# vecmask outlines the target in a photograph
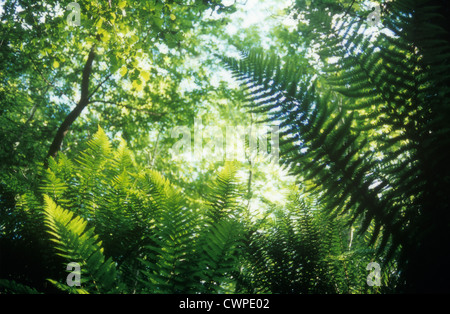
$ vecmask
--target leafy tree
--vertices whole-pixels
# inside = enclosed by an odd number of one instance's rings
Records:
[[[208,1],[124,1],[111,2],[105,1],[80,1],[80,25],[70,25],[71,12],[69,2],[49,1],[5,1],[2,14],[2,62],[2,102],[5,106],[2,110],[2,141],[5,162],[4,166],[8,173],[28,170],[27,160],[46,162],[49,156],[55,156],[62,149],[77,151],[76,142],[90,134],[95,133],[99,115],[104,115],[105,128],[114,132],[120,132],[132,145],[135,140],[132,135],[142,132],[171,112],[176,113],[182,103],[187,103],[177,95],[181,76],[176,70],[183,62],[183,55],[195,52],[192,33],[198,30],[204,12],[210,10],[231,11],[235,8]],[[83,124],[75,123],[83,112],[88,117]],[[65,136],[71,136],[70,141],[63,146]],[[171,66],[163,68],[163,63]],[[74,130],[71,135],[69,129]],[[28,172],[35,173],[34,169]]]

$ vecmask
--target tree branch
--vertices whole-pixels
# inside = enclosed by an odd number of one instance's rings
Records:
[[[57,153],[60,149],[62,142],[70,127],[77,118],[81,113],[84,108],[88,105],[89,101],[89,85],[90,77],[92,70],[92,66],[94,59],[96,55],[95,50],[95,44],[91,49],[89,53],[88,58],[84,67],[82,75],[81,90],[81,95],[80,99],[78,103],[65,119],[58,129],[44,161],[44,168],[48,168],[48,157],[55,157]]]
[[[356,0],[353,0],[351,4],[349,6],[345,12],[343,17],[341,18],[343,18],[348,15],[350,11]]]
[[[40,76],[47,84],[47,85],[52,87],[56,89],[60,94],[60,96],[65,96],[68,100],[74,104],[76,104],[77,103],[68,96],[59,88],[56,86],[46,78],[40,70],[36,63],[37,63],[32,57],[28,56],[27,56],[32,63],[36,71]]]
[[[143,112],[156,117],[161,117],[165,115],[167,113],[165,112],[158,112],[154,111],[144,108],[138,108],[128,105],[120,103],[114,101],[102,100],[93,100],[88,103],[101,103],[110,104],[125,108],[132,110]]]
[[[92,93],[89,94],[88,99],[90,99],[97,91],[112,75],[114,73],[109,73],[111,74],[108,74],[104,80],[98,85],[97,86]]]

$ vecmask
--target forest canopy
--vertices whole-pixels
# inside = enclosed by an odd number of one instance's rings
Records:
[[[329,1],[221,0],[98,0],[52,1],[0,0],[0,293],[231,294],[329,294],[436,293],[449,292],[450,224],[450,149],[449,28],[445,21],[450,13],[449,2],[433,0]]]

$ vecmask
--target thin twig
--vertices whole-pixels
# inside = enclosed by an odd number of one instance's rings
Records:
[[[160,134],[162,129],[162,125],[161,125],[158,131],[157,137],[154,150],[153,153],[152,159],[150,167],[150,169],[152,169],[154,168],[154,164],[155,162],[156,156],[158,149]]]
[[[101,103],[114,105],[118,106],[132,110],[144,112],[150,115],[161,117],[165,115],[167,113],[165,112],[158,112],[152,111],[146,108],[138,108],[128,105],[113,101],[94,99],[96,100],[92,100],[88,103]]]
[[[89,94],[88,99],[90,99],[103,84],[112,76],[113,72],[109,74],[108,74],[104,80]]]
[[[349,7],[347,8],[346,12],[345,12],[343,17],[341,18],[345,18],[345,17],[350,11],[350,10],[354,4],[356,0],[353,0]]]
[[[63,92],[60,88],[56,86],[46,78],[43,74],[39,69],[40,68],[36,65],[36,61],[32,58],[28,56],[28,57],[31,61],[35,69],[35,70],[40,76],[47,84],[47,85],[52,87],[57,90],[60,94],[61,96],[65,96],[71,103],[76,105],[78,103],[72,99]]]

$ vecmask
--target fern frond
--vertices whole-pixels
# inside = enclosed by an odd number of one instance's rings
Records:
[[[379,32],[369,32],[364,19],[349,17],[333,24],[320,9],[305,13],[311,17],[324,17],[319,21],[311,20],[313,31],[322,32],[328,47],[320,47],[318,52],[325,67],[317,71],[317,84],[311,84],[308,75],[298,75],[287,62],[283,64],[269,61],[277,58],[264,56],[260,51],[247,54],[244,59],[234,62],[228,59],[223,59],[235,76],[247,89],[250,108],[266,113],[269,121],[281,121],[284,149],[281,154],[297,175],[316,182],[309,190],[319,196],[328,213],[351,214],[353,223],[358,223],[359,233],[372,232],[372,243],[377,243],[380,255],[388,247],[388,257],[400,249],[399,262],[407,271],[411,286],[421,289],[413,272],[423,271],[422,281],[426,283],[425,271],[419,270],[421,263],[428,265],[441,259],[434,253],[440,250],[433,244],[436,238],[449,240],[448,224],[440,222],[448,220],[449,191],[443,191],[448,184],[441,180],[450,172],[444,146],[448,145],[448,127],[444,122],[450,118],[448,61],[450,43],[439,38],[443,35],[442,23],[434,23],[440,16],[438,9],[426,1],[401,0],[384,4],[385,28]],[[442,171],[445,175],[436,178],[435,174]],[[311,3],[310,7],[329,6]],[[426,235],[418,230],[431,229]],[[307,95],[294,91],[308,90]],[[327,63],[332,57],[339,62]],[[320,87],[314,91],[311,86]],[[438,286],[444,287],[442,280]]]
[[[210,220],[212,224],[225,218],[230,218],[239,211],[237,198],[238,198],[241,192],[236,181],[236,177],[238,168],[236,162],[226,162],[222,170],[218,172],[216,178],[208,186],[209,192],[206,196],[208,203],[209,210],[207,211],[206,215]]]
[[[69,262],[74,262],[79,264],[81,268],[81,278],[82,284],[92,288],[87,291],[102,293],[111,292],[114,288],[114,283],[116,279],[116,270],[114,262],[110,259],[105,260],[102,247],[97,235],[95,235],[93,229],[87,229],[87,221],[67,210],[63,209],[59,206],[49,197],[44,195],[45,205],[44,210],[46,226],[49,228],[48,233],[52,236],[52,240],[55,244],[60,256],[64,257]]]
[[[91,140],[89,140],[87,144],[88,148],[80,154],[81,156],[76,161],[84,168],[89,171],[96,172],[101,171],[105,162],[106,158],[108,158],[112,152],[111,145],[109,139],[103,129],[99,126],[97,131]]]
[[[0,293],[7,294],[41,294],[37,290],[32,287],[18,283],[12,280],[0,279]]]

